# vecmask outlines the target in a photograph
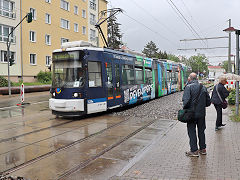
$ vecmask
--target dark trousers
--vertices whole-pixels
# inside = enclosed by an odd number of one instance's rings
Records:
[[[197,139],[196,131],[196,127],[197,125],[198,133],[198,137],[200,150],[204,149],[206,148],[205,139],[205,130],[206,128],[205,117],[201,117],[203,118],[197,118],[195,122],[187,124],[188,135],[190,140],[189,142],[190,146],[192,152],[194,152],[198,150]]]
[[[223,105],[219,104],[220,105],[214,104],[214,106],[217,112],[216,127],[218,127],[222,125],[222,106]]]

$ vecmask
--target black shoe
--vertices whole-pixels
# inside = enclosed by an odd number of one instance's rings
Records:
[[[215,131],[218,131],[219,129],[219,127],[215,127]]]
[[[227,124],[222,124],[219,126],[225,126]]]

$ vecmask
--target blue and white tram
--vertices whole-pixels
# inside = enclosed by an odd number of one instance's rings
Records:
[[[166,62],[157,61],[147,58],[109,49],[90,47],[88,44],[81,42],[71,42],[67,43],[60,49],[53,51],[52,62],[52,85],[51,89],[52,97],[49,101],[49,107],[52,111],[53,114],[64,116],[78,116],[105,111],[109,109],[152,99],[171,93],[171,91],[167,90],[168,85],[167,76]],[[183,80],[178,79],[179,83],[177,82],[180,86]],[[179,74],[184,72],[178,71]]]

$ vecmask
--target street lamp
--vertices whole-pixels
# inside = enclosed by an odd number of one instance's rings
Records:
[[[228,33],[229,33],[229,39],[228,54],[228,73],[232,73],[231,62],[231,32],[234,32],[236,30],[232,27],[231,26],[231,20],[229,20],[229,28],[222,30],[224,31]]]
[[[239,40],[240,30],[236,29],[232,27],[230,27],[226,29],[223,31],[228,32],[235,32],[236,36],[236,65],[235,72],[238,76],[239,74]],[[240,114],[239,113],[239,81],[236,81],[236,102],[235,100],[236,108],[236,115]]]

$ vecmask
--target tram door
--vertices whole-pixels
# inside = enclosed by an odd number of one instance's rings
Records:
[[[106,71],[106,77],[107,97],[107,104],[108,108],[114,107],[120,105],[121,101],[120,81],[120,65],[118,61],[110,61],[112,62],[107,62],[105,63]]]

